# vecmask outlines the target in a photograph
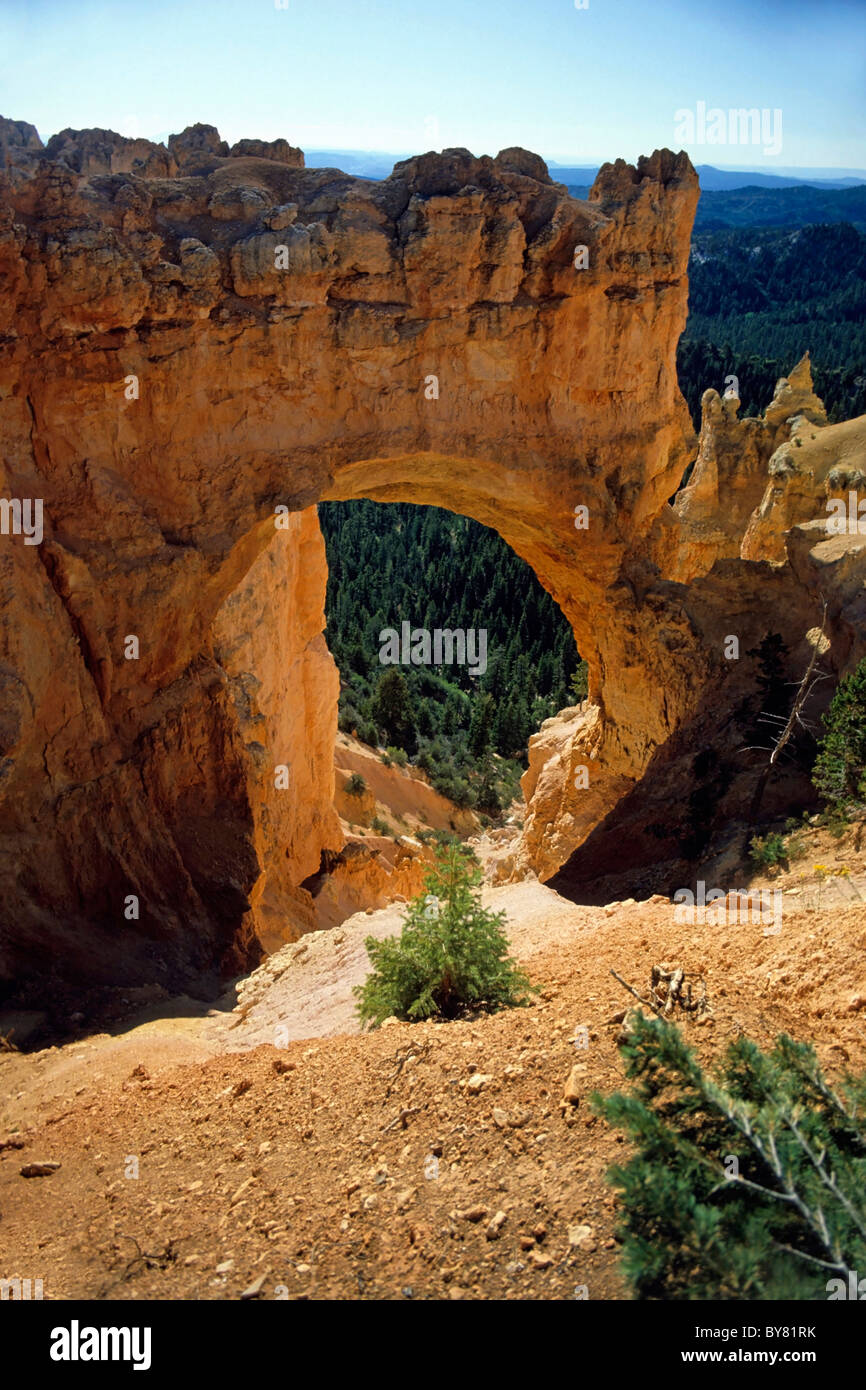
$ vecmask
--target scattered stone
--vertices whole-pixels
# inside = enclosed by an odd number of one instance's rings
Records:
[[[489,1207],[481,1204],[478,1204],[463,1210],[456,1210],[452,1215],[452,1219],[465,1220],[476,1224],[489,1215]]]
[[[488,1223],[486,1230],[486,1238],[491,1241],[499,1238],[501,1231],[503,1225],[507,1219],[507,1213],[499,1209]]]
[[[247,1300],[256,1298],[261,1291],[266,1279],[266,1274],[262,1274],[240,1294],[240,1300]]]
[[[553,1266],[553,1260],[550,1255],[536,1249],[529,1252],[529,1259],[533,1266],[538,1269],[545,1269]]]
[[[568,1225],[568,1242],[571,1247],[580,1249],[584,1249],[592,1242],[593,1236],[593,1230],[591,1226],[580,1224]]]
[[[231,1094],[233,1098],[237,1098],[246,1093],[253,1085],[251,1078],[243,1078],[232,1087]]]
[[[234,1259],[227,1259],[216,1266],[215,1271],[218,1274],[228,1273],[232,1268],[234,1264]]]
[[[255,1180],[253,1176],[250,1176],[241,1183],[232,1196],[230,1200],[230,1206],[234,1206],[242,1195]]]
[[[508,1126],[509,1121],[507,1112],[500,1108],[494,1108],[492,1115],[494,1123],[498,1128],[502,1129]]]
[[[571,1070],[563,1092],[563,1099],[573,1105],[578,1105],[580,1101],[584,1083],[583,1078],[585,1074],[586,1068],[576,1064]]]
[[[20,1175],[26,1178],[36,1177],[49,1176],[59,1169],[61,1165],[60,1162],[47,1160],[25,1164],[20,1170]]]
[[[466,1084],[466,1089],[469,1094],[476,1095],[480,1093],[493,1079],[492,1075],[475,1072],[468,1080]]]

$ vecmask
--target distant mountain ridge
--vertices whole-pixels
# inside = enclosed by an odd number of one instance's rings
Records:
[[[799,173],[765,173],[752,170],[723,169],[707,164],[696,165],[702,191],[727,191],[749,187],[779,189],[806,186],[827,189],[841,189],[866,185],[866,171],[834,170],[824,169],[804,170]],[[306,167],[323,168],[333,167],[353,175],[377,180],[389,177],[395,163],[410,157],[409,153],[351,150],[311,149],[305,151]],[[555,181],[582,188],[591,186],[601,164],[569,165],[547,161],[551,176]]]
[[[866,185],[866,171],[860,176],[846,174],[835,178],[819,177],[829,172],[823,170],[813,171],[805,170],[799,175],[762,173],[754,171],[721,169],[708,164],[695,165],[702,191],[727,191],[749,187],[767,188],[777,190],[802,186],[834,190]],[[600,166],[564,166],[548,164],[551,175],[556,181],[581,187],[591,186]]]
[[[695,233],[725,230],[729,228],[799,228],[814,224],[848,222],[861,231],[866,231],[866,185],[836,189],[829,186],[802,185],[788,188],[763,188],[755,186],[725,191],[703,191],[699,200],[694,227]]]

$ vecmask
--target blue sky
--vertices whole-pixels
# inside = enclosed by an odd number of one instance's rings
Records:
[[[300,147],[416,151],[462,144],[480,155],[517,143],[556,160],[590,163],[684,144],[695,162],[773,170],[780,166],[866,168],[866,0],[593,0],[581,11],[569,0],[289,0],[285,10],[266,0],[0,0],[0,114],[34,122],[44,139],[62,127],[102,126],[159,139],[198,120],[216,124],[226,139],[285,137]],[[675,111],[696,109],[698,101],[710,108],[754,107],[783,113],[781,150],[766,156],[761,145],[697,144],[675,139]]]

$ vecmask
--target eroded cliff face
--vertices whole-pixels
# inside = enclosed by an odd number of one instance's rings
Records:
[[[546,812],[530,816],[520,864],[544,875],[599,822],[720,688],[721,633],[742,617],[745,641],[766,631],[766,602],[786,604],[809,582],[785,566],[752,613],[769,562],[714,579],[712,540],[699,543],[668,503],[694,450],[689,419],[675,380],[675,345],[686,318],[688,242],[699,188],[688,158],[667,152],[602,168],[586,204],[571,199],[537,157],[517,148],[478,160],[462,149],[405,160],[379,185],[303,166],[299,150],[244,141],[230,151],[209,126],[146,149],[109,132],[64,132],[44,149],[22,121],[2,125],[6,171],[0,183],[0,494],[43,503],[42,543],[0,535],[1,848],[4,879],[0,981],[33,974],[35,958],[68,978],[191,980],[256,952],[307,906],[300,883],[325,849],[339,849],[324,749],[333,742],[336,680],[320,637],[323,570],[309,510],[318,499],[365,497],[442,505],[494,527],[532,567],[568,617],[591,670],[590,704],[572,760],[591,754],[591,799],[546,800]],[[498,614],[489,614],[488,643],[496,645]],[[277,766],[289,768],[286,788],[273,783]]]
[[[530,740],[529,768],[522,781],[528,804],[524,838],[501,867],[500,874],[536,873],[562,891],[603,902],[626,864],[633,874],[636,895],[694,880],[708,844],[726,829],[742,841],[757,777],[768,761],[769,734],[759,715],[766,706],[770,660],[775,679],[789,694],[784,713],[817,645],[821,654],[818,671],[834,678],[849,673],[866,654],[866,524],[855,521],[857,489],[866,490],[866,417],[830,426],[822,403],[814,394],[808,353],[778,386],[762,417],[738,419],[739,400],[710,389],[704,393],[699,448],[690,481],[659,513],[647,549],[659,576],[679,582],[666,590],[702,637],[706,664],[695,672],[697,696],[668,742],[655,750],[638,785],[624,778],[621,799],[612,811],[593,804],[593,761],[599,754],[599,710],[591,705],[563,711]],[[806,776],[782,764],[769,787],[762,809],[780,812],[814,794]],[[814,732],[834,688],[833,678],[818,685],[805,712]],[[656,641],[669,643],[672,604],[662,618]],[[663,682],[658,697],[668,700],[668,682]],[[659,587],[646,596],[655,606]]]

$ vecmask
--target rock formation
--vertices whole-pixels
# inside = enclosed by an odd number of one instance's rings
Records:
[[[320,637],[324,568],[311,510],[316,500],[364,497],[441,505],[495,527],[532,568],[569,618],[590,668],[590,706],[563,766],[590,764],[591,798],[566,786],[557,806],[547,775],[530,768],[531,812],[516,868],[550,874],[711,702],[717,714],[742,691],[726,676],[721,637],[736,629],[749,644],[766,632],[770,604],[787,633],[812,603],[809,556],[793,566],[739,559],[729,532],[702,517],[711,455],[695,474],[692,516],[668,506],[692,454],[692,430],[676,381],[675,347],[686,318],[686,263],[698,181],[684,153],[603,166],[585,204],[571,199],[536,156],[515,148],[490,159],[456,149],[402,161],[381,184],[309,168],[289,145],[241,141],[230,152],[213,127],[197,126],[152,149],[109,132],[63,132],[42,148],[25,122],[4,122],[0,217],[0,410],[3,498],[41,504],[44,535],[0,534],[0,742],[3,896],[0,912],[0,980],[41,991],[53,979],[205,983],[219,965],[252,961],[289,913],[303,930],[304,882],[324,851],[341,848],[331,807],[336,678]],[[758,444],[740,491],[738,527],[760,475]],[[489,646],[496,644],[498,614],[489,614]]]
[[[833,677],[847,674],[866,654],[866,522],[851,524],[851,492],[866,490],[866,417],[829,426],[822,402],[814,395],[808,354],[778,386],[762,417],[738,420],[738,400],[707,389],[702,400],[702,427],[696,463],[689,482],[659,514],[648,551],[660,575],[679,581],[678,602],[703,637],[708,669],[697,673],[699,696],[671,739],[648,761],[638,788],[622,783],[623,800],[607,818],[592,803],[592,791],[574,789],[574,769],[597,756],[599,711],[593,707],[562,711],[530,741],[530,767],[522,782],[529,804],[523,843],[509,865],[511,873],[534,871],[562,891],[603,902],[605,876],[621,873],[624,852],[635,875],[635,893],[683,882],[715,833],[743,819],[764,754],[748,748],[769,742],[754,723],[766,677],[760,645],[767,637],[780,644],[777,675],[792,693],[817,642],[822,654],[820,670]],[[781,811],[811,795],[808,780],[783,765],[764,809]],[[808,709],[814,727],[834,688],[832,680],[819,687]],[[839,534],[828,528],[830,499],[848,513],[848,528]]]

